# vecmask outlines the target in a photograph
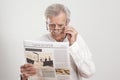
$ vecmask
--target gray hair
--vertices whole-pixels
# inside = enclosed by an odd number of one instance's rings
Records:
[[[68,8],[61,4],[53,4],[51,5],[46,9],[45,14],[45,18],[47,19],[52,16],[56,16],[59,15],[60,12],[62,12],[66,14],[67,20],[70,19],[70,10]]]

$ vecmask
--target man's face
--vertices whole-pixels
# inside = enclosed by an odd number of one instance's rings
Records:
[[[61,12],[59,15],[50,17],[49,18],[48,26],[52,36],[55,40],[59,41],[61,39],[65,38],[66,34],[65,35],[64,30],[67,25],[67,19],[65,14]]]

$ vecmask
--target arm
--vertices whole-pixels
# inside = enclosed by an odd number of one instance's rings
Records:
[[[72,56],[74,61],[76,65],[80,76],[85,77],[83,78],[88,78],[94,74],[95,72],[95,66],[92,60],[92,56],[87,46],[84,41],[80,35],[79,36],[78,34],[77,39],[70,47],[71,56]]]

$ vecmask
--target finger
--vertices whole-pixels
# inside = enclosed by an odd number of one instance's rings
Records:
[[[38,73],[37,72],[36,70],[33,70],[25,72],[28,74],[32,74],[31,75]]]
[[[28,66],[30,65],[24,66],[26,65],[22,66],[21,67],[20,69],[21,73],[33,70],[34,68],[34,66]]]
[[[33,66],[33,64],[25,64],[20,67],[20,68],[24,68]]]
[[[67,33],[75,33],[76,31],[75,30],[71,28],[68,28],[64,31]]]
[[[65,32],[68,33],[74,32],[72,33],[76,34],[78,32],[72,27],[70,28],[66,28]]]
[[[35,68],[34,66],[29,66],[24,69],[26,70],[31,70]]]
[[[34,64],[24,64],[24,66],[25,68],[30,67],[34,66],[32,65]]]
[[[67,30],[75,30],[75,28],[68,26],[64,28]]]
[[[23,64],[21,67],[20,65],[20,69],[25,68]]]
[[[22,74],[25,74],[26,75],[27,73],[27,77],[29,75],[33,75],[37,73],[37,70],[34,68],[30,69],[32,70],[24,70],[26,69],[22,70]]]
[[[66,34],[74,35],[74,32],[70,30],[65,31]]]

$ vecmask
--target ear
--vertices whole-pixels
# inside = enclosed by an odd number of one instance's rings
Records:
[[[46,20],[46,28],[48,31],[48,22]]]
[[[68,25],[70,21],[70,19],[67,19],[66,24]]]

